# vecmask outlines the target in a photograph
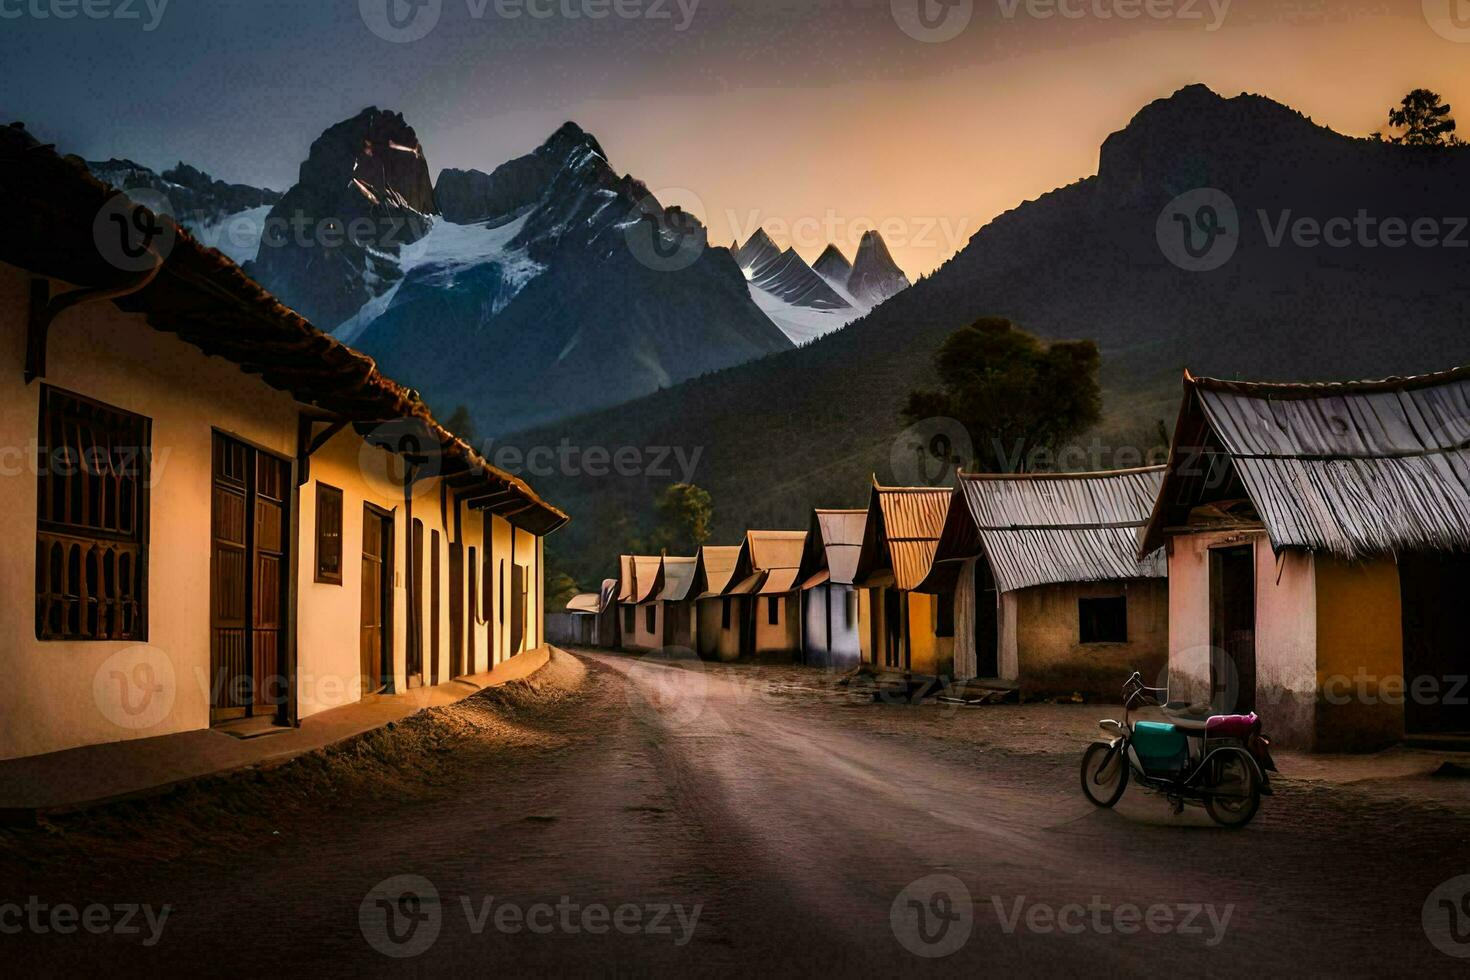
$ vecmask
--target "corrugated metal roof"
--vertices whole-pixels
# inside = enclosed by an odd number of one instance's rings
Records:
[[[619,602],[640,603],[648,601],[655,596],[660,583],[661,556],[621,556],[624,560],[624,581],[620,589]],[[631,574],[631,583],[627,580]]]
[[[599,593],[586,593],[574,596],[566,605],[566,612],[579,614],[596,615],[599,611]]]
[[[633,556],[624,554],[619,556],[619,573],[617,597],[617,602],[633,602],[635,598],[635,576]]]
[[[690,589],[693,583],[697,566],[697,557],[664,557],[662,571],[663,587],[657,598],[661,601],[682,601],[689,597]]]
[[[784,568],[799,568],[807,531],[747,531],[747,545],[754,570],[769,570]]]
[[[795,590],[798,568],[780,568],[769,571],[759,589],[759,594],[765,595],[782,594]]]
[[[703,546],[698,557],[694,587],[699,590],[699,598],[720,595],[728,585],[734,570],[741,550],[741,546]]]
[[[1001,475],[961,474],[960,487],[1000,592],[1044,584],[1163,577],[1167,570],[1162,552],[1140,562],[1137,556],[1139,534],[1151,513],[1163,479],[1164,467],[1102,473]]]
[[[1185,397],[1165,485],[1145,541],[1147,548],[1160,546],[1167,526],[1183,524],[1180,501],[1199,496],[1198,480],[1188,468],[1202,466],[1197,443],[1224,453],[1277,549],[1292,547],[1324,551],[1350,558],[1404,551],[1470,550],[1470,368],[1435,375],[1337,384],[1261,384],[1185,378]]]
[[[866,512],[861,510],[817,510],[814,515],[821,534],[821,544],[825,552],[830,581],[836,584],[853,584],[866,521]]]
[[[866,520],[864,541],[855,576],[864,579],[885,569],[892,569],[895,588],[906,591],[914,590],[929,572],[938,539],[943,528],[952,492],[949,488],[884,488],[874,484]]]

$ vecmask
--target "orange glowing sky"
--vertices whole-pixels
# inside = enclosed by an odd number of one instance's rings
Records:
[[[40,137],[89,158],[127,156],[160,169],[181,158],[225,179],[289,187],[311,141],[325,128],[370,104],[401,111],[417,130],[432,166],[489,169],[536,146],[567,118],[597,135],[615,168],[644,180],[667,203],[681,203],[707,220],[715,244],[745,237],[759,225],[812,261],[831,238],[851,256],[863,229],[879,226],[899,262],[913,277],[933,270],[997,213],[1096,171],[1099,145],[1147,102],[1199,81],[1226,96],[1248,91],[1281,101],[1346,134],[1364,135],[1381,127],[1388,108],[1413,87],[1433,87],[1470,117],[1470,1],[1458,0],[949,0],[973,14],[967,28],[945,43],[922,43],[899,29],[893,9],[921,0],[660,0],[660,8],[692,11],[682,30],[671,21],[570,18],[497,20],[468,14],[466,0],[443,0],[442,23],[414,43],[388,43],[366,29],[356,1],[174,0],[154,31],[109,22],[8,20],[0,34],[0,60],[8,69],[0,117],[25,120]],[[1198,13],[1201,19],[1115,16],[1143,9]],[[1044,16],[1059,3],[1078,17]]]

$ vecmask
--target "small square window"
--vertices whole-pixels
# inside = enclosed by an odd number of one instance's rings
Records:
[[[1127,601],[1125,596],[1098,598],[1083,598],[1079,600],[1080,641],[1084,644],[1103,643],[1126,643],[1128,638],[1127,629]]]

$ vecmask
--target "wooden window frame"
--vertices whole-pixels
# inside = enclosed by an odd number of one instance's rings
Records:
[[[314,581],[319,584],[343,586],[344,552],[344,531],[345,495],[340,488],[318,481],[316,490],[314,535],[315,541],[314,566]],[[336,523],[337,555],[337,571],[335,575],[323,570],[323,504],[334,495],[337,504]]]
[[[147,642],[149,633],[148,584],[151,501],[151,418],[57,387],[42,384],[39,395],[36,545],[35,636],[41,642]],[[55,501],[52,442],[49,423],[53,416],[68,411],[78,416],[88,412],[102,415],[111,435],[137,439],[136,447],[114,442],[110,448],[135,451],[126,463],[136,471],[125,480],[115,475],[111,505],[115,526],[58,519],[49,509]],[[79,558],[79,580],[69,580],[70,557],[61,568],[60,592],[51,591],[55,576],[47,573],[56,550],[85,547],[96,553],[98,583],[107,582],[106,553],[112,553],[112,580],[116,586],[121,560],[131,557],[132,590],[105,597],[95,605],[95,618],[87,615],[94,596],[83,594],[92,554]],[[96,505],[106,516],[109,504],[100,485],[97,499],[88,496],[85,482],[77,492],[67,485],[61,490],[64,507]],[[121,529],[124,484],[131,490],[132,531]],[[50,628],[54,604],[60,603],[60,631]],[[75,604],[76,630],[68,629],[71,616],[67,603]],[[119,622],[130,615],[132,628],[118,628]],[[76,473],[60,475],[60,479],[76,478]],[[93,474],[91,478],[101,483],[104,477]]]

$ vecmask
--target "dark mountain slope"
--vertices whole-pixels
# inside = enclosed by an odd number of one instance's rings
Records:
[[[948,332],[985,314],[1005,315],[1046,338],[1094,337],[1103,348],[1107,419],[1100,436],[1115,442],[1174,418],[1180,373],[1186,365],[1200,373],[1272,379],[1323,379],[1424,371],[1470,360],[1470,275],[1465,274],[1469,233],[1454,221],[1437,221],[1442,246],[1309,246],[1271,234],[1283,219],[1428,218],[1470,214],[1470,151],[1423,151],[1343,137],[1268,99],[1246,95],[1227,100],[1197,85],[1148,106],[1103,145],[1099,173],[998,216],[945,266],[851,325],[804,348],[687,383],[629,405],[517,438],[526,445],[568,438],[577,445],[675,445],[704,451],[695,480],[714,493],[719,541],[748,526],[800,526],[806,507],[861,504],[871,472],[886,479],[902,403],[911,387],[930,382],[932,354]],[[1175,210],[1191,223],[1199,217],[1199,200],[1171,209],[1177,196],[1203,188],[1217,188],[1237,213],[1235,252],[1212,271],[1186,271]],[[548,491],[582,514],[616,499],[640,515],[664,476],[543,481]],[[557,547],[570,555],[594,547],[598,528],[575,527]]]

